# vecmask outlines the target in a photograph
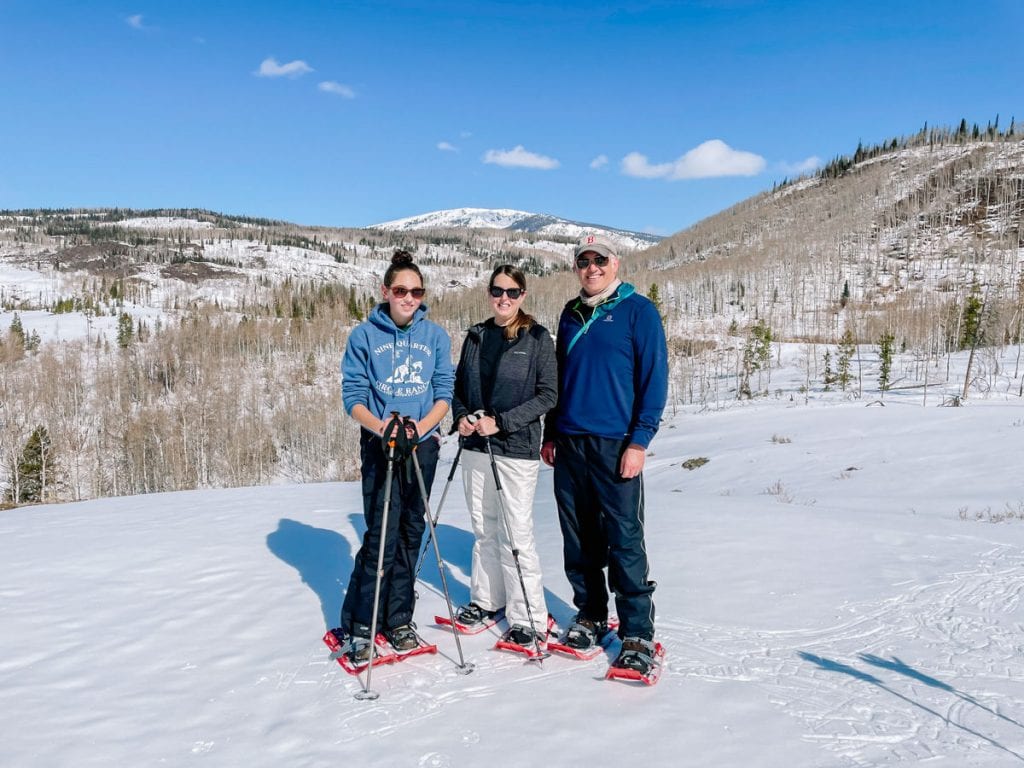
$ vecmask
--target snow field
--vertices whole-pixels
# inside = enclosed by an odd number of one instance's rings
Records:
[[[363,682],[342,672],[319,638],[334,623],[362,531],[361,497],[357,483],[188,492],[16,509],[0,514],[0,599],[6,628],[0,639],[0,757],[5,765],[174,765],[329,766],[347,759],[361,765],[453,766],[603,763],[642,759],[647,765],[874,766],[936,762],[956,766],[1002,766],[1024,761],[1024,607],[1024,523],[962,520],[958,509],[999,509],[1024,497],[1014,464],[1024,437],[1021,406],[1012,401],[976,401],[963,408],[923,408],[908,401],[867,408],[863,401],[801,404],[766,399],[719,411],[684,410],[657,436],[646,472],[648,541],[658,609],[658,639],[668,648],[667,671],[653,689],[602,681],[608,657],[585,662],[553,657],[540,666],[492,649],[494,634],[460,638],[475,672],[461,676],[453,638],[431,622],[445,610],[432,554],[424,566],[417,617],[422,633],[441,653],[374,670],[375,703],[353,699]],[[563,623],[574,613],[560,560],[560,537],[547,470],[542,471],[534,513],[550,608]],[[467,601],[471,536],[458,473],[441,512],[440,539],[455,603]],[[456,445],[444,447],[433,496],[438,500]],[[710,460],[692,472],[679,465],[692,456]]]

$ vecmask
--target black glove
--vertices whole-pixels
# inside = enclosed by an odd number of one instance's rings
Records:
[[[389,459],[404,460],[410,455],[415,442],[409,436],[406,426],[410,419],[403,419],[397,412],[393,412],[392,417],[385,426],[382,437],[382,445],[385,453]],[[412,432],[416,434],[414,426]]]

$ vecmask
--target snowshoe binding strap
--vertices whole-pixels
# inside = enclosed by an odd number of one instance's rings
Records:
[[[460,608],[456,615],[456,620],[465,625],[475,625],[494,617],[495,611],[487,611],[475,603],[471,602]]]
[[[655,648],[653,642],[638,638],[630,637],[624,639],[621,652],[614,663],[615,667],[630,669],[643,674],[648,674],[654,665]]]
[[[575,649],[587,649],[596,646],[599,642],[601,637],[607,630],[606,622],[595,622],[579,615],[566,632],[565,644]]]

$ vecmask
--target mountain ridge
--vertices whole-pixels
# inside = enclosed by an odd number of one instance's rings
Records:
[[[439,210],[376,224],[368,228],[392,231],[409,231],[458,228],[475,229],[496,229],[577,239],[585,233],[599,231],[604,233],[622,246],[633,250],[648,247],[661,241],[662,236],[591,223],[571,220],[549,214],[524,211],[513,209],[499,209],[463,207]]]

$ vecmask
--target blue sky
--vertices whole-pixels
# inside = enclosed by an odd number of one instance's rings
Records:
[[[197,207],[318,225],[361,226],[439,209],[468,206],[515,208],[659,234],[675,232],[819,161],[929,125],[1024,121],[1024,89],[1017,37],[1024,26],[1024,1],[998,0],[970,5],[948,0],[868,2],[718,0],[620,3],[366,2],[79,2],[0,0],[0,207]]]

